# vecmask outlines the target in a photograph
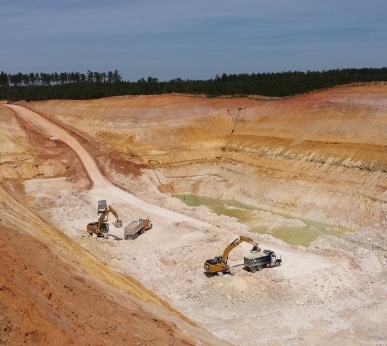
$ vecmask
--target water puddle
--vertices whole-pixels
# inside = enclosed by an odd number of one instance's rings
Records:
[[[250,232],[265,234],[269,234],[291,245],[299,245],[307,247],[313,240],[322,235],[331,235],[339,237],[343,237],[345,232],[350,230],[326,224],[303,219],[298,219],[287,216],[288,215],[277,214],[239,202],[235,200],[224,200],[192,195],[174,195],[189,206],[206,206],[211,210],[218,215],[224,215],[236,218],[241,223],[249,227]]]

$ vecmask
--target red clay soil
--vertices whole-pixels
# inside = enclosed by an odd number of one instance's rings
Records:
[[[19,210],[21,205],[14,205],[9,196],[18,197],[24,202],[22,180],[17,180],[10,184],[6,183],[0,187],[0,257],[2,265],[0,267],[0,345],[193,345],[197,343],[188,333],[182,331],[174,323],[164,320],[156,313],[151,313],[135,300],[126,294],[127,287],[120,286],[120,279],[113,287],[96,280],[99,276],[85,274],[81,267],[88,264],[77,265],[77,260],[65,256],[71,251],[67,248],[59,250],[59,254],[52,252],[46,242],[51,240],[58,245],[67,240],[52,238],[48,231],[50,227],[42,220],[38,221],[39,227],[45,238],[33,237],[24,231],[27,224],[32,229],[37,226],[26,210]],[[40,133],[34,127],[22,122],[18,122],[25,132],[34,149],[31,151],[36,161],[25,169],[32,174],[32,169],[41,163],[53,161],[60,157],[65,166],[63,172],[58,171],[58,176],[64,175],[72,182],[88,182],[88,176],[77,155],[61,141],[53,141]],[[136,283],[131,283],[136,291],[134,296],[146,301],[157,301],[158,297],[152,296]],[[126,163],[125,168],[135,175],[139,172],[138,166]],[[120,168],[124,163],[112,152],[111,159]],[[82,257],[81,261],[91,262],[89,258]],[[96,150],[97,143],[89,150]],[[88,142],[79,136],[79,141]],[[10,196],[1,188],[5,187]],[[104,268],[97,266],[96,271]]]
[[[0,268],[0,345],[19,345],[23,344],[34,345],[127,345],[193,345],[193,341],[184,336],[172,325],[142,310],[138,305],[119,294],[115,293],[101,285],[76,272],[75,268],[65,263],[45,245],[29,235],[18,230],[1,226],[0,251],[2,264]]]
[[[387,84],[381,83],[341,87],[280,100],[191,98],[179,96],[125,97],[85,101],[56,100],[21,104],[64,127],[92,155],[103,175],[123,189],[139,188],[127,178],[139,176],[142,167],[147,165],[162,177],[157,187],[161,192],[194,194],[236,200],[286,215],[353,228],[347,238],[323,237],[309,249],[290,247],[266,237],[287,259],[279,272],[269,270],[261,280],[243,271],[231,281],[221,277],[222,295],[218,294],[218,287],[198,275],[196,263],[219,244],[226,230],[231,237],[226,220],[216,219],[216,225],[207,232],[195,233],[199,227],[192,227],[192,238],[183,233],[191,243],[174,242],[181,223],[163,228],[163,237],[171,240],[169,249],[163,249],[153,256],[139,246],[135,254],[146,254],[151,260],[138,264],[146,268],[149,262],[160,265],[159,276],[143,271],[148,285],[155,288],[181,309],[179,314],[132,278],[109,270],[106,264],[50,225],[53,199],[43,188],[40,195],[28,195],[22,183],[32,178],[46,179],[64,177],[80,189],[90,190],[91,181],[77,154],[60,140],[55,140],[24,121],[10,108],[0,105],[0,345],[205,345],[179,321],[196,320],[215,334],[204,339],[211,345],[220,345],[219,335],[238,344],[266,343],[311,344],[382,344],[385,339],[385,305],[386,241],[386,124]],[[198,249],[196,256],[183,256],[195,265],[175,268],[186,248]],[[174,318],[166,318],[142,302],[151,302],[168,310]],[[308,255],[309,267],[285,265],[303,260]],[[31,211],[29,202],[35,198],[40,209]],[[168,199],[158,195],[151,202],[156,205]],[[238,318],[229,318],[230,306]],[[109,250],[122,255],[118,246]],[[195,281],[180,279],[195,275]],[[176,288],[183,294],[173,296]],[[151,238],[158,244],[156,232]]]

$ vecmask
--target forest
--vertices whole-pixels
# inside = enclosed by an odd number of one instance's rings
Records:
[[[235,74],[222,74],[208,80],[193,80],[176,78],[169,81],[161,81],[153,77],[142,78],[135,82],[124,81],[118,70],[105,72],[94,72],[89,70],[85,73],[75,72],[48,73],[10,74],[3,71],[0,74],[0,99],[14,102],[19,100],[36,101],[55,99],[71,99],[82,100],[127,95],[147,95],[176,93],[196,95],[204,95],[208,97],[258,95],[272,97],[286,97],[345,84],[366,82],[387,81],[387,67],[381,68],[354,68],[304,72],[296,71],[269,73]]]

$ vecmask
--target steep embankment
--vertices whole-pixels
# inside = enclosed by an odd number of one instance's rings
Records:
[[[61,233],[58,229],[51,225],[52,217],[47,210],[52,205],[51,196],[44,196],[47,191],[43,188],[40,202],[44,206],[35,214],[26,205],[35,198],[24,193],[21,183],[26,179],[36,176],[43,178],[65,175],[76,183],[79,188],[86,188],[89,184],[84,167],[80,163],[80,159],[87,159],[87,155],[77,157],[82,147],[71,149],[63,141],[48,135],[51,131],[41,130],[50,125],[31,121],[33,125],[19,120],[8,108],[0,106],[0,120],[5,126],[1,128],[0,135],[3,144],[1,155],[0,215],[1,251],[2,265],[0,271],[0,324],[1,330],[0,343],[11,344],[80,344],[84,345],[125,344],[156,344],[187,345],[199,343],[217,343],[217,339],[190,321],[133,278],[115,271],[110,268],[98,258]],[[63,132],[57,132],[62,136],[68,136],[69,146],[75,139]],[[58,189],[56,198],[62,197]],[[61,171],[54,167],[65,167]]]
[[[64,140],[52,135],[54,127],[18,107],[18,116],[6,108],[0,108],[2,150],[0,170],[5,190],[1,190],[0,229],[6,240],[13,231],[16,239],[3,243],[4,262],[0,294],[4,314],[0,316],[7,340],[47,342],[56,332],[67,342],[82,334],[91,343],[134,341],[147,344],[199,343],[182,330],[212,344],[222,342],[179,316],[177,310],[218,336],[237,345],[256,343],[306,345],[318,342],[322,345],[372,343],[385,340],[385,251],[386,171],[386,85],[377,84],[364,86],[347,86],[282,100],[242,99],[211,99],[171,95],[123,97],[100,100],[31,102],[24,105],[67,127],[72,135]],[[208,277],[203,273],[203,260],[221,252],[229,241],[247,230],[234,219],[216,216],[204,208],[187,208],[177,199],[159,192],[188,193],[235,199],[268,209],[359,228],[359,232],[347,234],[342,238],[330,236],[318,238],[310,247],[290,246],[268,235],[253,235],[261,245],[274,250],[283,256],[283,266],[252,274],[240,267],[246,249],[242,246],[234,250],[229,262],[236,268],[236,276]],[[149,212],[155,227],[132,242],[122,240],[122,230],[112,228],[109,239],[100,241],[85,234],[85,224],[95,218],[95,201],[102,196],[115,204],[125,221]],[[100,192],[92,189],[93,169],[83,160],[90,155],[105,175],[119,187],[106,184]],[[298,225],[302,220],[288,220],[260,210],[256,215],[264,228],[269,215],[275,224]],[[126,330],[127,323],[138,325],[141,321],[127,319],[127,315],[141,318],[144,328]],[[110,266],[131,275],[143,284],[110,270]],[[23,335],[20,327],[27,321],[28,333]],[[132,191],[138,198],[121,191],[120,186]],[[82,146],[69,149],[75,138]],[[171,305],[173,309],[148,290],[152,290]],[[150,328],[158,332],[155,339],[148,332]],[[156,316],[149,313],[149,305],[157,310]],[[95,330],[95,326],[102,323],[107,328]],[[160,309],[173,313],[160,315]],[[36,238],[30,241],[26,231]],[[39,310],[39,315],[31,313],[32,309]],[[51,263],[44,268],[45,258]],[[140,298],[134,302],[129,295]],[[142,199],[153,204],[140,203]]]
[[[147,165],[164,173],[160,178],[160,190],[173,193],[192,193],[214,197],[235,198],[254,205],[300,217],[357,229],[371,228],[381,230],[386,227],[387,191],[387,85],[383,83],[344,86],[287,99],[261,100],[252,98],[212,99],[172,95],[123,97],[83,102],[77,101],[53,101],[25,104],[29,107],[55,120],[81,130],[85,136],[89,136],[118,151],[123,158]],[[101,155],[100,163],[106,164],[110,159]]]
[[[143,288],[141,284],[130,278],[111,271],[97,259],[66,238],[13,199],[0,187],[1,208],[0,215],[0,252],[2,263],[0,270],[0,344],[11,345],[45,345],[49,344],[64,345],[168,344],[173,345],[193,345],[197,342],[173,323],[168,321],[168,313],[164,309],[156,310],[161,302],[155,295]],[[155,304],[143,303],[144,300]],[[131,297],[140,297],[138,301]]]

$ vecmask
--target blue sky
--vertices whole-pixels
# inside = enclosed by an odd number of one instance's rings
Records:
[[[0,70],[7,73],[70,72],[85,73],[89,70],[98,72],[119,71],[124,80],[135,81],[149,76],[165,81],[176,78],[189,79],[209,79],[224,73],[229,74],[292,71],[318,71],[340,68],[387,67],[387,0],[228,0],[105,0],[0,0]]]

